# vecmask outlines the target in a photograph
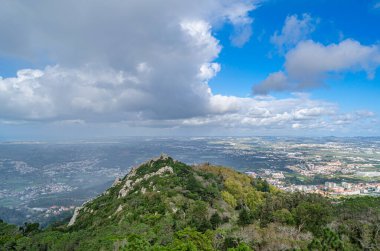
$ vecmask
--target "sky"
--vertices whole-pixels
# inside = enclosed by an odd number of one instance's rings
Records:
[[[0,140],[30,140],[95,138],[136,136],[380,136],[380,1],[364,0],[197,0],[189,1],[167,0],[118,0],[102,1],[70,0],[62,1],[40,0],[1,0],[0,6]]]

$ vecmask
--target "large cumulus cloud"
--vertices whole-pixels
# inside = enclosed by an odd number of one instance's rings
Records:
[[[210,1],[142,1],[136,0],[126,1],[114,0],[105,2],[100,0],[90,1],[13,1],[2,1],[0,11],[0,31],[3,35],[0,44],[0,55],[10,57],[20,58],[38,64],[48,61],[50,65],[38,70],[20,70],[15,78],[0,79],[0,103],[4,104],[0,110],[2,119],[38,119],[57,120],[61,119],[110,120],[183,118],[210,113],[210,91],[206,82],[220,70],[220,65],[214,62],[222,48],[213,36],[211,29],[212,25],[232,24],[239,30],[250,25],[251,20],[247,13],[255,8],[253,1],[214,0]],[[238,40],[240,35],[238,31],[235,35]]]

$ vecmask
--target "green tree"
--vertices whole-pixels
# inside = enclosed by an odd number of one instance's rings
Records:
[[[284,224],[293,225],[295,222],[294,218],[290,211],[288,209],[284,208],[273,212],[273,220],[280,223]]]
[[[211,229],[212,227],[210,222],[207,218],[208,212],[208,204],[202,201],[195,201],[195,202],[190,208],[189,218],[191,226],[195,227],[198,231],[205,232],[207,229]]]
[[[39,232],[39,223],[29,223],[25,222],[24,225],[25,226],[20,227],[20,230],[23,234],[25,236],[38,232]]]
[[[171,246],[175,249],[171,249],[171,250],[196,251],[194,250],[212,251],[214,250],[212,244],[211,238],[205,234],[203,234],[193,229],[189,228],[184,228],[186,229],[176,232],[176,238],[172,245]]]
[[[229,204],[232,208],[235,208],[237,206],[237,202],[235,198],[232,194],[227,191],[222,191],[221,193],[223,200]]]
[[[322,230],[326,224],[330,221],[331,211],[327,205],[320,203],[307,202],[303,202],[297,206],[292,212],[295,220],[300,230],[305,229],[317,235],[317,236],[321,234]]]
[[[221,218],[217,212],[216,212],[211,216],[210,221],[211,224],[213,229],[215,229],[222,223],[222,219]]]
[[[237,247],[233,248],[228,248],[227,251],[253,251],[248,245],[244,243],[240,243]]]
[[[124,250],[127,251],[134,251],[138,250],[145,251],[149,251],[151,247],[150,243],[141,236],[135,234],[131,234],[133,235],[128,236],[127,240],[127,244]]]
[[[318,251],[316,250],[327,251],[341,251],[346,250],[344,247],[343,243],[339,237],[339,235],[330,229],[326,227],[323,231],[321,238],[314,238],[312,242],[308,245],[309,250]]]
[[[249,210],[245,207],[242,207],[244,208],[240,211],[238,220],[238,224],[242,226],[248,225],[252,223],[253,222],[253,218]]]
[[[270,192],[270,186],[268,182],[260,177],[258,178],[253,180],[252,183],[252,184],[256,190],[263,192]]]

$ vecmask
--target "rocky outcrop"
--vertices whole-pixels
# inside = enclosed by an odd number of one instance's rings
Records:
[[[79,211],[83,208],[81,207],[76,207],[74,211],[74,213],[70,220],[68,224],[69,227],[73,225],[74,225],[75,222],[79,214]]]
[[[122,188],[120,189],[118,198],[121,198],[126,196],[135,186],[143,181],[145,181],[154,176],[160,176],[164,174],[165,173],[169,173],[173,174],[174,173],[173,168],[169,166],[166,166],[161,168],[155,172],[147,174],[145,174],[142,178],[138,178],[135,180],[129,179],[134,176],[135,176],[136,172],[136,169],[132,170],[130,174],[125,178],[127,178]]]

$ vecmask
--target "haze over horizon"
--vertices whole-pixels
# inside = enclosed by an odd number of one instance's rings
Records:
[[[351,0],[345,2],[321,0],[311,2],[277,0],[139,1],[85,1],[81,0],[55,1],[39,0],[33,1],[5,0],[0,3],[0,134],[0,140],[39,140],[84,139],[131,136],[327,136],[380,136],[380,42],[380,1]]]

